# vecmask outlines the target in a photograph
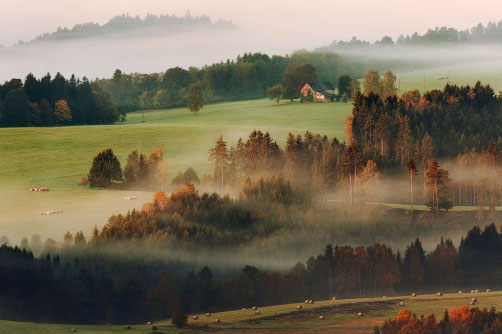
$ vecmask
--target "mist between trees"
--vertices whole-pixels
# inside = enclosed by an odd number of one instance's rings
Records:
[[[180,253],[167,251],[162,244],[152,240],[133,240],[112,243],[93,238],[87,243],[79,233],[74,238],[68,233],[58,255],[47,254],[36,259],[30,249],[5,246],[0,247],[0,281],[4,289],[0,290],[0,314],[2,319],[78,323],[131,323],[169,318],[177,312],[201,313],[246,307],[298,302],[308,299],[325,299],[333,297],[365,297],[415,292],[422,293],[438,290],[451,292],[457,288],[497,288],[502,262],[500,255],[502,239],[493,224],[481,231],[477,226],[469,231],[457,250],[450,240],[442,240],[431,253],[426,254],[419,239],[409,244],[403,254],[394,252],[387,246],[379,243],[366,247],[336,246],[326,245],[322,253],[281,271],[259,269],[249,265],[224,269],[216,263],[232,259],[231,255],[213,252],[205,259],[214,264],[215,272],[209,267],[185,262]],[[130,252],[132,247],[140,252]],[[199,248],[199,253],[206,251]]]

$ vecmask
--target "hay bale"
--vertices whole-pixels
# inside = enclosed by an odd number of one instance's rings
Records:
[[[257,308],[258,307],[254,306],[253,305],[252,310],[257,310]]]
[[[443,293],[442,292],[438,292],[437,291],[436,296],[443,296]]]
[[[220,319],[218,318],[217,317],[214,321],[214,323],[220,323]]]
[[[400,301],[402,302],[399,302],[399,306],[404,306],[404,302]]]
[[[240,309],[243,311],[244,311],[247,309],[245,308]]]
[[[417,297],[417,294],[416,293],[412,293],[411,296],[413,297]]]
[[[479,290],[477,289],[476,288],[475,293],[479,293]]]
[[[258,310],[256,310],[255,313],[255,315],[260,315],[260,311]]]
[[[150,326],[154,324],[150,321],[148,322],[147,323],[148,326]]]
[[[486,289],[487,294],[488,293],[491,292],[491,289],[487,288],[489,289]]]
[[[205,313],[206,317],[210,317],[211,315],[211,313],[206,313],[206,315]]]
[[[460,290],[459,289],[458,294],[462,294],[462,290]]]
[[[191,318],[194,320],[198,320],[198,316],[196,315],[195,315]]]
[[[473,302],[477,302],[477,298],[475,297],[474,297],[470,300]]]
[[[475,293],[475,290],[471,290],[471,293]]]
[[[313,300],[309,300],[309,304],[314,304],[314,301]]]
[[[386,298],[385,294],[383,297],[382,295],[382,298]]]
[[[76,333],[77,330],[74,328],[72,328],[71,331],[71,333]]]
[[[360,317],[362,317],[364,315],[363,312],[359,312],[358,315]]]
[[[305,302],[303,303],[308,304],[309,302],[309,300],[305,300]]]
[[[336,301],[336,297],[332,297],[332,301]]]
[[[324,320],[324,315],[320,315],[319,318],[319,320]]]
[[[131,330],[132,329],[131,325],[126,325],[125,328],[127,330]]]
[[[296,308],[297,309],[301,310],[302,309],[302,305],[297,305]]]

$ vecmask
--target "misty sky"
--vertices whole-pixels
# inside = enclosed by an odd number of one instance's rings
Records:
[[[123,13],[143,16],[147,13],[158,14],[170,13],[183,16],[188,9],[194,15],[206,14],[215,19],[219,18],[230,19],[246,30],[264,33],[271,30],[276,32],[269,38],[296,38],[301,45],[301,39],[314,40],[315,43],[328,44],[333,40],[348,39],[355,35],[363,39],[374,40],[384,35],[395,37],[401,33],[409,34],[415,31],[423,33],[427,28],[442,25],[464,28],[470,27],[479,22],[498,21],[502,19],[502,2],[498,0],[423,0],[417,1],[401,0],[361,1],[317,0],[313,1],[263,0],[246,1],[236,0],[122,0],[30,0],[2,1],[0,3],[0,44],[10,45],[20,40],[28,40],[41,33],[53,31],[59,26],[72,26],[77,23],[90,22],[104,23],[114,16]]]

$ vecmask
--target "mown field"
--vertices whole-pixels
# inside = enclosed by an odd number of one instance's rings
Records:
[[[469,304],[470,299],[475,296],[479,300],[475,307],[484,308],[496,307],[498,309],[502,308],[502,292],[476,293],[459,293],[445,294],[441,297],[434,295],[370,298],[315,302],[312,306],[301,303],[264,307],[259,307],[260,315],[256,315],[247,304],[247,309],[216,313],[207,318],[204,314],[199,314],[199,320],[192,320],[192,314],[189,318],[189,327],[179,330],[173,327],[168,320],[153,323],[158,327],[157,333],[293,333],[324,333],[355,334],[372,333],[373,326],[379,325],[386,319],[396,316],[403,307],[399,306],[399,302],[404,301],[404,307],[409,309],[416,315],[428,315],[433,313],[440,321],[445,310]],[[102,325],[93,326],[37,324],[6,321],[0,321],[0,332],[6,334],[23,333],[28,334],[42,333],[69,333],[72,328],[76,329],[78,333],[95,334],[122,333],[152,333],[151,327],[143,324],[131,324],[132,329],[128,330],[122,325],[114,325],[110,326]],[[319,320],[319,315],[324,315],[326,320]],[[364,317],[357,316],[358,312],[364,312]],[[301,310],[296,309],[296,305],[303,305]],[[214,319],[220,319],[220,323],[216,324]]]
[[[344,139],[345,118],[351,113],[351,103],[306,104],[281,102],[280,106],[264,99],[260,100],[215,104],[206,106],[195,116],[184,108],[145,112],[144,116],[139,112],[129,114],[126,122],[118,125],[41,128],[16,128],[0,129],[0,228],[0,236],[5,234],[18,243],[21,237],[39,233],[43,239],[50,237],[60,240],[66,230],[75,231],[81,229],[88,235],[95,224],[102,226],[111,214],[124,212],[151,199],[151,193],[97,190],[86,189],[76,185],[88,172],[94,156],[103,149],[112,148],[124,165],[130,151],[137,150],[148,154],[159,146],[163,146],[165,158],[167,162],[168,178],[172,179],[178,171],[193,167],[200,175],[212,173],[212,164],[208,160],[208,151],[221,134],[230,143],[234,144],[240,136],[244,138],[254,129],[268,130],[281,146],[290,132],[303,134],[306,130]],[[34,186],[45,186],[51,188],[48,193],[32,193],[27,190]],[[38,215],[41,210],[63,210],[62,214],[47,216]],[[123,201],[124,196],[137,195],[138,201]]]

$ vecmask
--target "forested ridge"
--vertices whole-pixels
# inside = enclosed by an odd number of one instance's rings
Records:
[[[262,271],[252,266],[244,266],[242,270],[229,272],[216,280],[210,268],[205,266],[195,271],[177,264],[147,260],[137,262],[104,256],[99,250],[105,246],[95,233],[89,241],[81,234],[66,234],[64,245],[58,254],[45,254],[35,258],[29,247],[21,249],[4,245],[0,248],[1,265],[0,270],[0,306],[2,319],[81,323],[130,323],[168,318],[178,311],[193,313],[297,302],[307,299],[325,299],[333,297],[365,297],[415,292],[448,291],[459,288],[499,288],[498,278],[502,269],[501,254],[502,238],[493,224],[482,230],[474,227],[461,242],[458,249],[448,240],[442,240],[432,252],[426,254],[419,239],[410,243],[403,254],[396,252],[383,244],[361,247],[327,245],[323,253],[297,264],[287,272]]]
[[[63,27],[59,27],[56,31],[39,35],[27,42],[20,41],[15,45],[20,46],[44,42],[67,41],[84,38],[99,37],[110,35],[125,34],[129,36],[136,34],[147,33],[170,34],[193,29],[230,28],[235,27],[231,21],[219,20],[213,23],[208,16],[192,16],[188,11],[185,16],[181,17],[174,15],[158,15],[148,14],[143,18],[127,14],[119,15],[114,17],[104,24],[100,24],[91,22],[75,25],[71,28]]]

